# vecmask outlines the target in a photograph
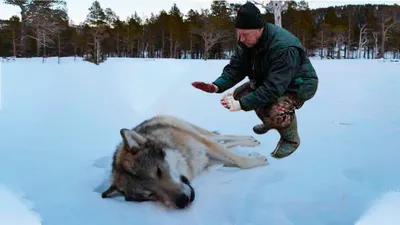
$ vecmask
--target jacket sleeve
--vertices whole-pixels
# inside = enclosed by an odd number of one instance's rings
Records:
[[[285,50],[274,53],[276,54],[271,53],[270,66],[267,76],[265,74],[263,82],[258,88],[248,95],[241,98],[239,101],[243,110],[246,111],[252,110],[261,107],[265,107],[269,106],[277,100],[281,96],[285,93],[293,78],[297,70],[299,69],[301,60],[299,50],[294,47],[290,47]]]
[[[247,76],[244,72],[244,59],[243,52],[240,46],[237,46],[237,47],[234,53],[231,57],[229,64],[227,64],[224,68],[221,76],[216,79],[213,83],[214,85],[218,86],[219,89],[217,93],[222,93],[227,90],[229,89],[241,81]]]

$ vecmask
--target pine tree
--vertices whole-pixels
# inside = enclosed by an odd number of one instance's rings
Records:
[[[66,0],[51,0],[45,1],[23,0],[3,0],[3,2],[17,6],[21,9],[20,16],[0,22],[0,55],[23,57],[36,56],[83,56],[98,63],[109,57],[132,57],[183,58],[206,59],[211,58],[220,59],[229,58],[237,45],[234,24],[238,9],[243,4],[227,1],[212,1],[208,9],[190,10],[184,15],[177,4],[173,4],[169,9],[152,13],[149,18],[143,19],[134,11],[132,15],[125,18],[119,18],[117,14],[109,8],[103,9],[98,1],[94,1],[88,11],[87,19],[82,24],[74,24],[68,17],[66,10]],[[305,47],[309,56],[316,54],[323,58],[358,58],[399,57],[399,46],[400,18],[399,5],[382,5],[378,4],[348,5],[314,9],[310,9],[306,1],[285,1],[287,8],[280,13],[282,26],[297,36]],[[275,13],[267,10],[261,10],[266,22],[279,24],[275,19]]]

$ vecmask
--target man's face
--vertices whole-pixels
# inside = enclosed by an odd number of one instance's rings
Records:
[[[253,47],[257,42],[262,33],[264,28],[260,28],[262,29],[236,29],[237,33],[237,37],[239,41],[246,45],[248,47]]]

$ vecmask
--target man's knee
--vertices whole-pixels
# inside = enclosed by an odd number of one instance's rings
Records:
[[[235,89],[233,93],[233,97],[235,100],[239,100],[242,97],[247,95],[251,93],[251,91],[252,91],[250,86],[250,82],[247,82],[243,84]]]
[[[290,125],[292,122],[295,115],[295,111],[297,108],[297,103],[294,99],[286,95],[280,98],[279,98],[277,102],[271,106],[270,111],[269,109],[267,124],[272,128],[279,129],[284,128]]]
[[[288,102],[289,101],[295,108],[296,109],[300,109],[302,107],[306,100],[301,100],[299,95],[295,93],[287,93],[285,96]]]
[[[268,108],[258,108],[254,110],[259,119],[265,124],[267,124],[269,116],[269,113],[270,109]]]

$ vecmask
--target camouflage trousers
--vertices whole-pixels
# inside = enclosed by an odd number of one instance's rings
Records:
[[[301,108],[303,102],[298,101],[294,94],[289,93],[279,98],[277,102],[268,107],[263,108],[259,108],[254,110],[259,119],[270,128],[279,130],[284,128],[290,125],[294,119],[295,115],[295,110]],[[251,87],[250,82],[247,82],[235,89],[233,96],[235,100],[239,100],[242,97],[247,95],[253,91]]]

